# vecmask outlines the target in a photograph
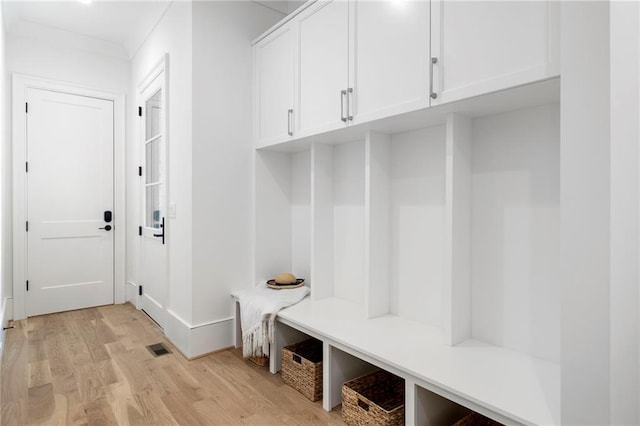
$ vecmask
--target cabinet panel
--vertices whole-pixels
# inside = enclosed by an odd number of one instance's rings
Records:
[[[257,111],[256,136],[257,146],[265,146],[284,141],[292,137],[289,133],[293,131],[292,113],[290,117],[289,109],[293,109],[294,97],[294,35],[292,26],[286,26],[273,33],[258,43],[255,47],[256,87],[256,105]]]
[[[439,58],[434,70],[438,102],[448,102],[552,77],[558,74],[557,44],[558,6],[546,1],[463,1],[459,2],[433,1],[432,23],[434,27],[432,43],[432,56]]]
[[[297,121],[299,137],[345,126],[341,118],[341,110],[343,106],[341,99],[341,91],[347,89],[348,55],[348,3],[344,1],[321,2],[304,12],[299,20],[299,46],[300,50],[299,67],[300,79],[298,97],[300,107]]]
[[[361,122],[401,113],[429,106],[429,1],[408,2],[388,1],[363,1],[354,3],[352,27],[353,50],[351,72],[353,83],[349,86],[354,88],[354,122]]]

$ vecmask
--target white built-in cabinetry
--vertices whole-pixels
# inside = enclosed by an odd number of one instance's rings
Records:
[[[551,1],[509,2],[457,1],[345,1],[331,0],[311,2],[255,41],[256,147],[271,146],[294,138],[298,139],[333,130],[521,85],[559,75],[559,5]]]
[[[292,139],[293,133],[294,83],[294,53],[295,39],[291,26],[283,26],[255,45],[254,49],[255,75],[255,98],[254,108],[258,111],[254,127],[254,139],[264,145],[271,145]]]
[[[318,2],[301,13],[295,21],[299,43],[299,57],[297,63],[299,74],[299,82],[297,88],[296,137],[314,134],[344,126],[348,119],[348,104],[347,99],[349,47],[348,39],[349,21],[349,2],[336,0],[328,2]]]
[[[559,291],[559,82],[557,78],[557,8],[548,2],[344,2],[315,2],[257,40],[256,44],[255,261],[256,281],[266,280],[289,269],[311,286],[311,300],[302,308],[283,311],[284,323],[326,341],[326,354],[345,351],[370,363],[386,366],[407,379],[412,420],[424,418],[419,409],[441,395],[503,421],[529,423],[554,423],[559,421],[560,296]],[[271,76],[263,73],[271,43],[282,49],[294,44],[292,80],[295,108],[286,90],[281,99],[262,100]],[[357,334],[360,329],[375,334],[376,326],[400,347],[394,349]],[[268,133],[262,117],[278,119],[284,129]],[[280,86],[287,84],[272,63],[266,67]],[[336,392],[325,399],[325,408],[333,408]],[[287,129],[287,111],[293,108],[292,122]],[[529,389],[503,389],[504,383]],[[430,65],[436,77],[431,92]]]
[[[449,102],[545,79],[559,74],[559,2],[549,1],[459,1],[433,0],[432,7],[431,55],[438,60],[434,67],[434,89],[438,96],[432,104]]]

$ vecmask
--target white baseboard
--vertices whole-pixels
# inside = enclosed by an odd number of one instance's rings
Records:
[[[1,309],[0,316],[0,361],[2,357],[4,345],[5,332],[4,328],[8,326],[9,321],[13,319],[13,299],[10,297],[5,297],[2,301],[0,309]]]
[[[8,326],[9,321],[13,319],[13,297],[5,297],[2,302],[0,315],[1,327],[3,328]]]
[[[226,318],[196,325],[192,325],[185,321],[177,315],[169,310],[167,318],[167,325],[165,331],[166,337],[181,351],[183,355],[189,359],[195,358],[216,351],[234,346],[234,317]]]
[[[125,302],[129,302],[138,308],[138,285],[133,282],[129,281],[127,281],[125,287]]]

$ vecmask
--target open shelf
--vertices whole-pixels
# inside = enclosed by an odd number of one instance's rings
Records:
[[[312,219],[313,223],[312,276],[315,283],[312,298],[317,299],[328,297],[337,297],[358,304],[363,304],[365,272],[365,231],[364,168],[365,162],[363,141],[355,141],[339,145],[316,144],[312,147],[313,170]]]
[[[437,326],[442,327],[442,308],[445,261],[445,126],[434,127],[392,135],[390,139],[389,160],[389,204],[384,207],[389,209],[389,256],[388,261],[390,266],[389,313]]]
[[[559,105],[553,104],[474,119],[472,129],[471,191],[471,285],[472,337],[493,344],[506,347],[555,362],[560,361],[560,176],[560,146]]]
[[[273,278],[282,272],[291,271],[297,276],[309,280],[311,265],[311,231],[310,198],[311,194],[310,181],[310,152],[304,151],[293,153],[286,153],[267,151],[257,151],[255,160],[256,164],[256,254],[256,282],[265,281]]]

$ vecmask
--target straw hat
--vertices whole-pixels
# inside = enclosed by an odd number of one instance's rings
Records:
[[[292,288],[296,288],[304,285],[304,279],[298,278],[292,273],[288,272],[285,272],[280,274],[274,279],[267,281],[267,286],[271,288],[277,289]]]

